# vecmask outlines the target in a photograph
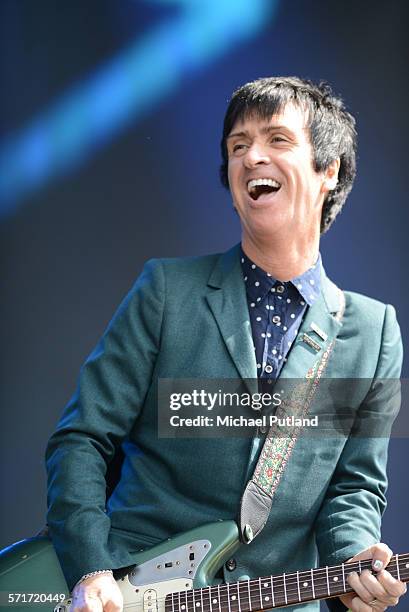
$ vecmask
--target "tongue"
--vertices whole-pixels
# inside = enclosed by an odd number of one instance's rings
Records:
[[[278,191],[278,189],[273,188],[269,186],[262,185],[257,187],[255,191],[255,192],[252,196],[253,199],[258,201],[258,200],[262,201],[268,199],[270,196]]]

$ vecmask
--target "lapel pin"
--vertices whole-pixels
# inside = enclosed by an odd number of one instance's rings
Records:
[[[323,341],[326,341],[328,337],[328,336],[316,323],[312,322],[310,326],[311,330],[315,332]]]
[[[321,349],[320,343],[319,345],[318,342],[317,342],[306,333],[304,333],[302,337],[302,341],[304,342],[312,348],[317,352],[319,352]]]

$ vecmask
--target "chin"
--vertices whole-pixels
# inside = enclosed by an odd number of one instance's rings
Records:
[[[275,238],[277,234],[285,232],[286,228],[288,225],[288,219],[283,219],[282,215],[263,215],[263,218],[253,219],[248,219],[246,225],[249,229],[251,235],[258,239]]]

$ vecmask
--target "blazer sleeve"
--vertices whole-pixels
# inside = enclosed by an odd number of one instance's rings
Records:
[[[165,298],[165,282],[161,261],[150,260],[145,266],[142,274],[117,311],[99,343],[81,369],[77,391],[67,406],[55,432],[49,441],[46,453],[46,463],[48,475],[48,511],[47,518],[51,537],[70,590],[83,574],[100,569],[116,569],[115,561],[111,557],[107,546],[110,527],[110,520],[105,511],[106,497],[106,469],[118,446],[130,431],[143,405],[152,377],[153,370],[159,349]]]
[[[368,393],[358,412],[358,422],[354,433],[348,438],[338,462],[328,488],[316,522],[316,536],[321,565],[329,565],[341,563],[373,544],[380,541],[381,518],[386,506],[385,494],[387,486],[386,468],[390,430],[400,408],[400,384],[399,380],[402,362],[402,342],[394,308],[389,305],[385,307],[380,348],[375,375]]]

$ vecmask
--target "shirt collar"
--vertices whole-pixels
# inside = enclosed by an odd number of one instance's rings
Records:
[[[300,275],[286,282],[280,282],[251,261],[240,246],[240,256],[243,275],[246,286],[246,292],[249,300],[254,301],[258,298],[264,299],[269,290],[277,283],[284,285],[291,283],[310,307],[316,301],[320,294],[321,290],[321,268],[322,264],[321,255],[319,254],[317,260],[313,266]]]

